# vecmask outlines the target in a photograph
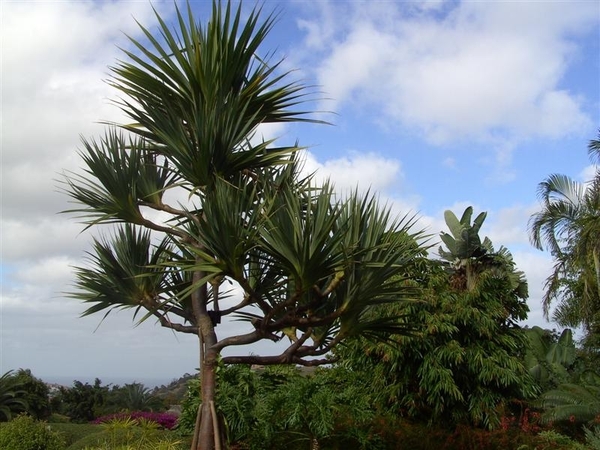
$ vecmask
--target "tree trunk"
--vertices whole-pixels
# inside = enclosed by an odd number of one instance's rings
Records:
[[[192,305],[198,328],[201,387],[201,403],[195,428],[191,450],[221,450],[219,424],[215,417],[214,408],[216,385],[216,374],[219,352],[214,349],[217,339],[215,331],[215,326],[207,310],[208,296],[207,287],[205,283],[192,293]],[[197,283],[204,278],[205,274],[201,271],[193,272],[192,282]]]
[[[598,248],[594,248],[592,252],[593,256],[594,266],[596,279],[597,287],[596,285],[597,291],[597,293],[600,299],[600,252]]]
[[[206,315],[202,317],[200,324],[200,331],[202,334],[202,343],[204,348],[201,369],[201,414],[200,427],[198,431],[198,442],[195,450],[220,450],[220,439],[218,427],[218,422],[211,408],[215,401],[216,383],[216,369],[218,361],[218,352],[212,349],[216,341],[216,336],[210,316]]]
[[[312,437],[310,443],[310,449],[313,450],[319,450],[320,448],[320,444],[317,438],[316,437]]]

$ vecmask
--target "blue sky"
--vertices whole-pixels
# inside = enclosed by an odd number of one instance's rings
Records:
[[[321,100],[309,105],[333,126],[301,125],[266,127],[260,133],[307,146],[306,166],[323,178],[330,177],[341,191],[356,186],[373,189],[398,213],[418,213],[421,225],[436,235],[444,229],[443,210],[452,209],[459,215],[468,204],[489,214],[481,233],[511,250],[520,269],[525,271],[530,284],[530,324],[554,327],[543,320],[540,305],[544,280],[552,265],[549,255],[532,248],[527,237],[527,220],[538,208],[536,185],[551,173],[564,173],[582,181],[592,172],[586,151],[587,142],[597,136],[600,125],[600,1],[446,2],[265,1],[264,12],[280,11],[280,18],[262,51],[285,57],[284,67],[322,92]],[[170,380],[196,368],[196,341],[188,336],[178,336],[149,322],[135,328],[127,312],[112,315],[96,330],[100,317],[78,318],[84,306],[63,296],[73,279],[71,266],[80,264],[91,237],[74,220],[56,213],[67,207],[66,198],[57,192],[56,180],[63,170],[78,170],[79,135],[93,137],[101,132],[100,120],[122,120],[119,111],[109,103],[116,94],[102,81],[120,54],[117,46],[128,46],[123,33],[140,37],[133,16],[152,31],[156,23],[148,1],[96,2],[3,2],[2,6],[2,213],[0,219],[2,250],[2,298],[0,330],[0,372],[23,367],[44,378]],[[153,2],[165,19],[172,20],[173,2]],[[197,18],[206,19],[210,3],[191,2]],[[223,332],[232,333],[236,324],[223,325]],[[247,352],[272,351],[258,345]]]

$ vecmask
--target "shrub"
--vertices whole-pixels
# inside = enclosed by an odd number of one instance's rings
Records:
[[[0,448],[3,450],[62,450],[65,445],[64,441],[61,435],[53,430],[44,422],[39,422],[29,416],[21,415],[10,422],[4,425],[0,429]]]

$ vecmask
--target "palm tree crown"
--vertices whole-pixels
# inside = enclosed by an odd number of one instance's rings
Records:
[[[551,301],[560,300],[553,314],[553,318],[562,325],[571,326],[583,325],[589,331],[600,308],[600,175],[598,171],[591,182],[581,183],[573,180],[568,176],[557,174],[551,175],[538,185],[538,193],[542,203],[542,210],[531,217],[529,225],[531,243],[538,249],[549,249],[555,261],[553,272],[546,281],[546,292],[543,299],[544,312],[548,317]],[[600,150],[600,140],[592,140],[588,147],[590,156],[597,158]]]

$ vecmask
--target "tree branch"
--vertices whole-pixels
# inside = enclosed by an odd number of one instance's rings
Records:
[[[154,311],[153,315],[157,317],[161,326],[172,329],[176,331],[184,333],[197,334],[198,330],[198,326],[188,325],[184,325],[179,323],[175,323],[171,322],[167,316],[162,314],[158,311]]]
[[[185,240],[189,238],[188,234],[178,229],[171,227],[167,227],[159,225],[143,217],[139,224],[147,228],[167,234],[175,235]]]
[[[255,355],[243,356],[230,356],[222,358],[222,362],[226,364],[270,365],[287,364],[292,363],[308,367],[313,367],[332,363],[337,361],[337,357],[322,359],[305,360],[296,356],[288,357],[282,354],[277,356],[259,356]]]
[[[223,339],[215,344],[213,347],[216,351],[220,351],[224,348],[228,346],[243,345],[254,343],[259,341],[263,339],[268,339],[274,342],[280,341],[280,337],[272,333],[266,333],[258,329],[255,330],[255,331],[242,335],[228,337]]]
[[[175,216],[182,216],[186,217],[195,223],[200,224],[200,219],[193,214],[187,211],[174,208],[169,205],[162,203],[158,204],[144,201],[140,201],[137,203],[141,206],[144,206],[157,211],[166,212]]]

